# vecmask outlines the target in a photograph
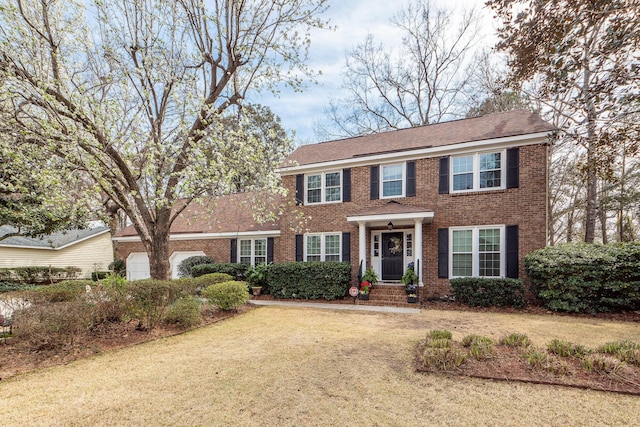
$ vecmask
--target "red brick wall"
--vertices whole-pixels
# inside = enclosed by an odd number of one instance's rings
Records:
[[[352,168],[352,201],[346,203],[303,206],[297,208],[305,214],[305,228],[294,230],[282,226],[280,239],[281,261],[295,261],[295,234],[307,232],[351,232],[351,257],[355,276],[358,266],[358,226],[345,221],[347,216],[355,215],[394,200],[406,205],[419,207],[435,212],[433,224],[423,224],[423,276],[427,296],[449,294],[450,290],[449,280],[437,278],[437,228],[499,224],[519,226],[519,257],[520,277],[525,277],[522,260],[525,254],[546,245],[546,175],[547,147],[543,145],[520,146],[520,173],[519,188],[458,194],[438,194],[439,158],[416,160],[416,196],[394,199],[370,200],[369,188],[370,172],[369,166]],[[283,186],[289,190],[289,197],[293,200],[295,196],[295,175],[283,176]],[[370,228],[367,232],[367,244],[370,249]]]

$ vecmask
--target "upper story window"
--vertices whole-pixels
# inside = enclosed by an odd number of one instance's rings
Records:
[[[393,165],[381,165],[381,190],[382,198],[393,197],[404,197],[404,188],[405,164],[397,164]]]
[[[306,188],[305,192],[306,196],[305,204],[312,204],[338,202],[342,201],[342,171],[337,171],[305,176],[305,184]]]
[[[267,262],[267,239],[243,239],[239,241],[240,264],[255,266],[259,264],[263,264]]]
[[[505,157],[503,151],[498,152],[480,153],[469,155],[452,157],[452,162],[451,187],[453,192],[460,191],[468,191],[488,189],[496,189],[505,188],[505,181],[504,177],[505,165]]]
[[[457,228],[451,229],[451,251],[451,268],[450,277],[502,277],[504,269],[504,227],[500,226],[480,227]]]
[[[341,233],[323,233],[321,234],[309,234],[305,235],[305,250],[304,261],[310,262],[313,261],[341,261]]]

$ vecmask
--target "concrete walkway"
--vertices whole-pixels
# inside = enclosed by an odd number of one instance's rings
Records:
[[[265,300],[252,299],[248,301],[248,303],[260,306],[279,306],[302,307],[326,309],[362,311],[393,313],[418,314],[422,311],[420,309],[384,306],[340,304],[320,303],[298,302],[291,301]]]

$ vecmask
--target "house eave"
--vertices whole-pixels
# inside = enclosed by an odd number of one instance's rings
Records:
[[[100,236],[111,231],[107,229],[98,233],[84,237],[84,238],[73,241],[61,246],[57,247],[45,247],[39,246],[21,245],[1,244],[0,242],[0,247],[4,248],[15,249],[25,249],[38,250],[59,251],[65,249],[69,247]]]
[[[281,233],[280,230],[267,230],[263,231],[228,232],[212,233],[195,233],[173,234],[169,236],[169,241],[200,240],[206,240],[230,238],[249,237],[279,237]],[[141,242],[140,236],[121,236],[121,237],[112,237],[113,242]]]
[[[532,134],[528,134],[483,140],[466,142],[448,145],[418,149],[411,149],[395,152],[388,152],[381,154],[375,154],[331,161],[278,168],[276,172],[283,176],[301,173],[313,173],[322,170],[364,166],[386,162],[414,160],[425,158],[462,154],[472,151],[480,151],[492,149],[500,149],[530,145],[548,143],[548,137],[554,132],[546,131]]]
[[[396,213],[384,214],[362,215],[356,215],[347,217],[347,221],[352,223],[363,224],[370,226],[386,226],[390,221],[396,226],[402,226],[415,224],[416,221],[428,224],[433,222],[434,216],[434,211],[423,211],[425,212],[411,213]]]

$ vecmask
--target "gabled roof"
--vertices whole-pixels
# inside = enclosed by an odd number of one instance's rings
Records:
[[[97,228],[77,230],[67,230],[40,237],[34,237],[14,236],[0,241],[0,247],[12,247],[41,249],[51,249],[58,250],[71,245],[76,244],[93,237],[106,233],[111,230],[107,227],[97,227]],[[0,227],[0,236],[18,231],[16,228],[6,225]]]
[[[208,198],[198,202],[192,202],[176,219],[173,223],[170,230],[171,235],[190,234],[204,234],[209,235],[235,233],[246,233],[276,231],[280,229],[276,221],[268,221],[260,223],[255,216],[263,205],[265,212],[277,211],[281,202],[281,197],[262,193],[247,192]],[[119,238],[137,236],[135,228],[131,225],[117,232],[114,237],[116,241]]]
[[[299,166],[392,153],[436,147],[443,147],[467,142],[491,140],[501,138],[549,132],[556,128],[544,121],[537,115],[524,109],[506,112],[398,130],[302,146],[296,149],[284,162],[284,167]]]

